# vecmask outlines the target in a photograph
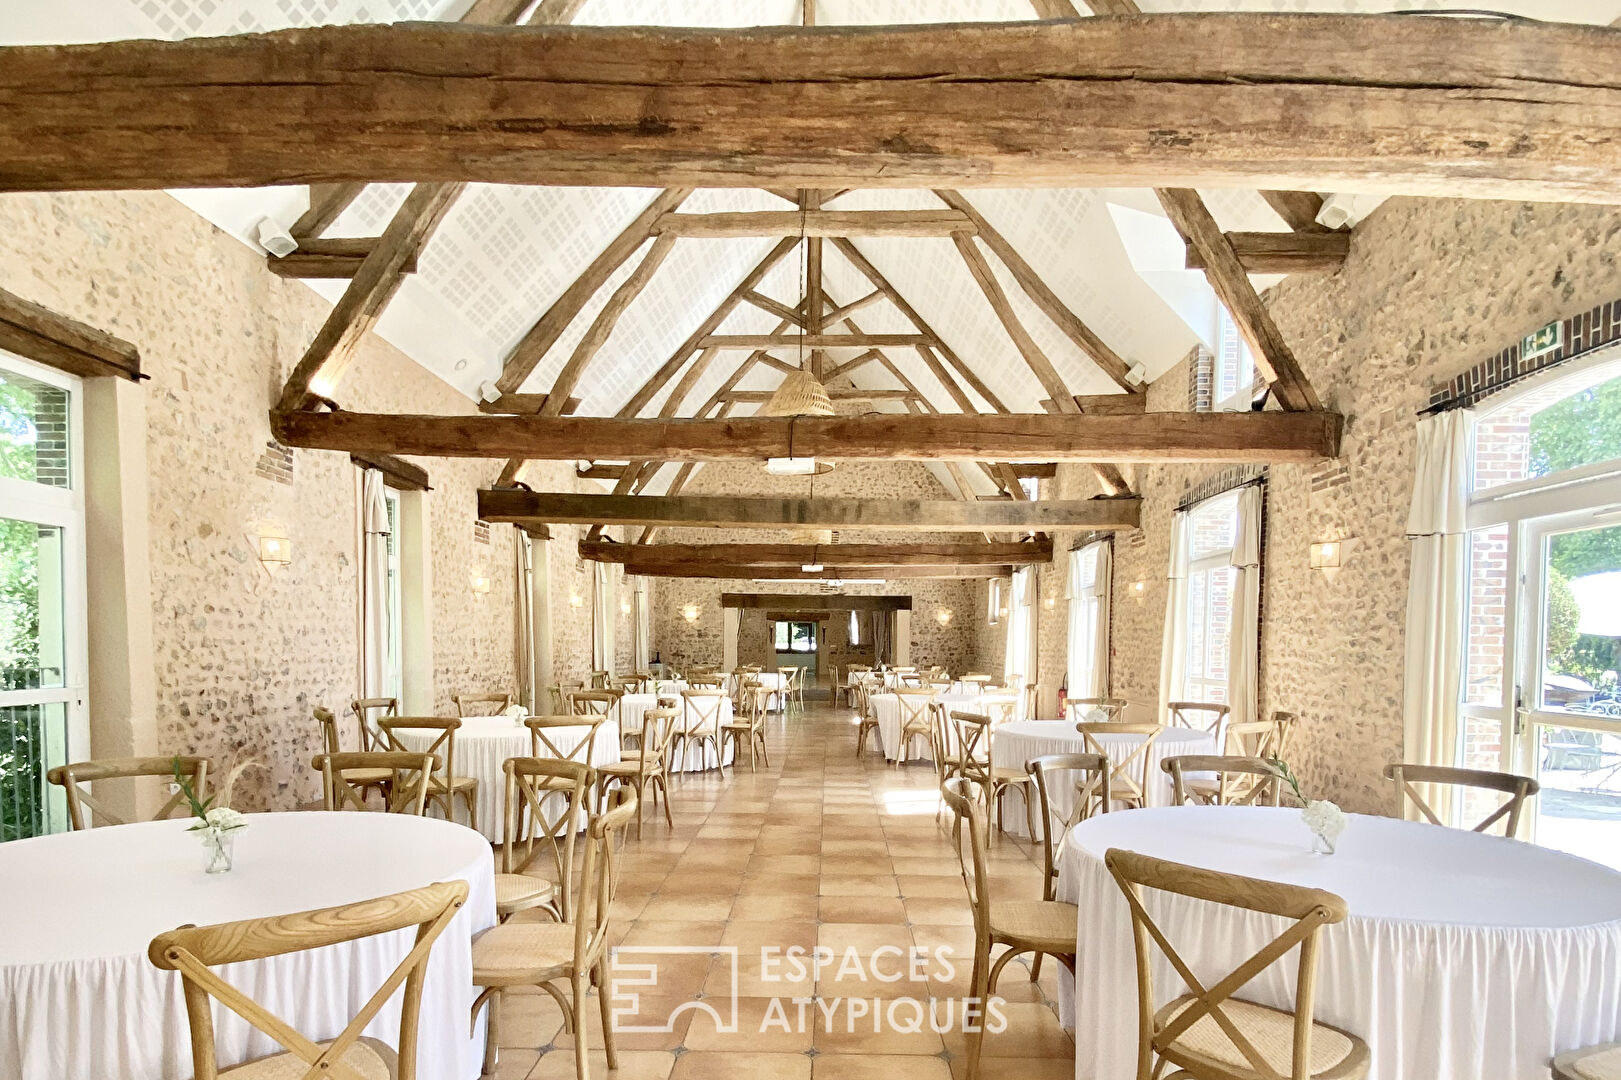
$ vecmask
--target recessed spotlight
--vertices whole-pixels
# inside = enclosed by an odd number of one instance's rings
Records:
[[[466,369],[468,365],[468,361],[465,357],[457,360],[454,365],[454,370],[458,371],[462,371]]]

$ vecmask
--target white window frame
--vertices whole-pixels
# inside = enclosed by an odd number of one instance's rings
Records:
[[[1224,304],[1217,300],[1214,306],[1215,312],[1214,346],[1212,350],[1212,409],[1219,412],[1251,412],[1258,371],[1253,354],[1244,335]],[[1223,373],[1232,361],[1248,367],[1247,376],[1241,369],[1236,391],[1224,398],[1217,399],[1215,395],[1223,380]],[[1230,360],[1223,355],[1223,341],[1230,326],[1238,344],[1236,357]]]
[[[402,567],[402,550],[404,519],[401,492],[385,483],[383,491],[389,514],[390,532],[387,543],[387,559],[385,608],[387,612],[388,623],[384,670],[384,687],[387,695],[398,701],[403,700],[403,675],[404,609]]]
[[[1182,613],[1183,633],[1181,644],[1184,652],[1181,674],[1181,687],[1176,690],[1175,700],[1199,701],[1228,703],[1231,699],[1230,687],[1232,671],[1222,680],[1193,676],[1187,654],[1193,643],[1195,580],[1201,576],[1207,578],[1204,592],[1207,610],[1197,613],[1202,620],[1209,616],[1208,604],[1211,593],[1208,582],[1213,570],[1232,569],[1232,561],[1236,538],[1236,524],[1238,492],[1236,488],[1201,501],[1188,509],[1185,541],[1189,549],[1186,586]],[[1202,513],[1216,513],[1223,504],[1235,521],[1233,529],[1234,538],[1226,547],[1196,558],[1192,557],[1196,531],[1196,519]],[[1209,622],[1202,637],[1207,662],[1212,655]],[[1229,625],[1229,635],[1248,631],[1244,628]],[[1230,636],[1226,652],[1231,655]],[[1210,692],[1219,687],[1219,696]]]
[[[61,529],[62,538],[64,686],[21,690],[0,690],[0,708],[64,704],[66,745],[51,757],[67,762],[91,757],[88,702],[87,575],[85,552],[84,447],[84,380],[0,350],[0,369],[65,390],[69,394],[68,439],[69,484],[65,489],[13,478],[0,477],[0,516]],[[48,798],[45,830],[53,833],[67,828],[64,803]]]
[[[1066,661],[1066,684],[1068,697],[1108,696],[1109,674],[1106,668],[1100,672],[1094,670],[1099,653],[1099,644],[1091,630],[1099,627],[1106,638],[1109,630],[1109,603],[1113,585],[1106,580],[1100,589],[1096,584],[1100,556],[1108,544],[1108,540],[1096,540],[1070,553],[1071,560],[1068,605],[1069,628]],[[1076,585],[1074,573],[1089,560],[1095,584],[1083,587]],[[1080,692],[1083,676],[1090,685],[1086,694]],[[1105,573],[1112,573],[1112,559],[1109,568]]]

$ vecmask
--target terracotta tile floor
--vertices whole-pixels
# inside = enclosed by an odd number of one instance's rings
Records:
[[[632,829],[615,906],[620,978],[628,977],[627,964],[658,964],[657,985],[619,990],[626,1016],[616,1022],[619,1068],[607,1073],[598,1010],[591,1008],[587,1026],[592,1075],[633,1080],[962,1080],[964,1041],[959,1032],[935,1033],[927,1009],[942,1019],[967,989],[972,953],[972,919],[948,832],[936,822],[933,770],[920,763],[896,770],[873,751],[856,760],[850,710],[813,704],[771,723],[768,767],[673,778],[673,830],[650,808],[640,840]],[[998,986],[1008,1027],[985,1036],[982,1079],[1066,1080],[1074,1075],[1074,1043],[1056,1022],[1056,963],[1044,962],[1040,982],[1031,982],[1027,963],[1014,961]],[[562,1031],[561,1011],[543,992],[507,993],[498,1076],[502,1080],[565,1080],[574,1076],[574,1037]],[[1040,852],[1022,841],[1002,837],[990,848],[996,885],[1003,895],[1040,897]],[[807,958],[800,971],[785,957],[795,948],[808,958],[818,945],[834,950],[835,960],[816,973]],[[725,1031],[698,1003],[716,1008],[727,1020],[733,993],[737,995],[736,1031]],[[679,953],[634,953],[647,947],[686,950]],[[913,950],[923,950],[917,971],[908,969]],[[627,1025],[668,1028],[660,1031],[626,1032]],[[622,994],[640,994],[634,1007]]]

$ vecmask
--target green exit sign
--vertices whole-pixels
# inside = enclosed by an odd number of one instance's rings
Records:
[[[1525,336],[1522,341],[1520,351],[1520,359],[1523,361],[1536,358],[1559,348],[1562,342],[1562,323],[1555,321]]]

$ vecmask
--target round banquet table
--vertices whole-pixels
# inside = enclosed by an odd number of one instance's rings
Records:
[[[681,723],[695,720],[695,709],[678,694],[625,694],[610,714],[617,719],[621,730],[627,733],[640,733],[645,712],[656,707],[658,697],[677,697],[683,710]],[[682,757],[674,757],[669,760],[669,768],[675,772],[700,772],[732,764],[735,749],[729,740],[725,743],[724,758],[718,762],[713,747],[706,745],[701,753],[689,753]],[[723,726],[733,721],[734,711],[731,698],[722,698],[717,724]]]
[[[896,761],[902,749],[900,745],[901,714],[899,696],[892,693],[870,695],[869,699],[877,719],[881,745],[886,760]],[[1018,707],[1020,696],[1014,692],[999,693],[953,692],[936,695],[935,701],[944,707],[947,714],[946,735],[953,748],[955,743],[955,729],[948,719],[951,710],[977,711],[992,703],[1010,703]],[[925,740],[916,737],[906,749],[910,756],[906,760],[931,760],[929,747]]]
[[[167,1080],[194,1075],[180,976],[154,967],[145,952],[156,934],[188,923],[204,925],[340,905],[459,878],[470,883],[469,899],[432,948],[421,1003],[417,1075],[472,1080],[481,1073],[483,1026],[469,1039],[472,936],[495,923],[493,865],[491,847],[473,832],[443,821],[393,814],[302,812],[249,815],[249,826],[235,837],[235,868],[218,876],[203,873],[201,844],[182,819],[107,827],[0,844],[0,1009],[0,1076],[22,1080]],[[405,931],[218,969],[228,981],[315,1041],[335,1037],[411,947],[415,930]],[[280,1046],[216,1004],[215,1017],[219,1061],[227,1066],[281,1051]],[[394,1047],[399,1039],[399,992],[365,1031]]]
[[[462,717],[462,726],[456,733],[455,773],[479,780],[476,799],[478,831],[488,840],[498,843],[504,841],[505,760],[514,757],[528,757],[534,753],[531,735],[522,718],[504,715]],[[597,766],[620,761],[620,738],[617,724],[611,719],[598,728],[589,763]],[[439,733],[430,730],[395,729],[395,738],[410,751],[426,752]],[[576,729],[564,728],[549,732],[549,736],[565,753],[570,752],[586,738],[590,727],[583,725]],[[452,803],[453,809],[463,806],[459,798]]]
[[[1048,754],[1085,753],[1085,743],[1074,722],[1061,720],[1040,720],[1007,722],[996,729],[991,741],[994,766],[1021,769],[1033,758]],[[1169,806],[1172,801],[1172,783],[1160,764],[1166,758],[1185,755],[1217,755],[1217,735],[1203,730],[1167,726],[1140,761],[1146,763],[1146,783],[1142,783],[1150,806]],[[1096,737],[1116,764],[1125,760],[1142,741],[1143,735],[1105,734]],[[1016,793],[1004,792],[1003,799],[1010,799],[1004,814],[1007,831],[1022,836],[1026,830],[1023,808]],[[1073,808],[1075,792],[1072,785],[1061,783],[1048,793],[1055,813],[1067,817]],[[1039,829],[1044,828],[1038,809],[1034,815]],[[1131,774],[1141,782],[1135,762]]]
[[[1076,1026],[1076,1080],[1127,1080],[1136,1074],[1135,968],[1127,905],[1102,860],[1107,849],[1119,848],[1229,873],[1325,889],[1345,899],[1350,917],[1321,931],[1316,1019],[1362,1037],[1372,1052],[1371,1080],[1523,1080],[1545,1076],[1555,1053],[1621,1038],[1621,874],[1578,858],[1515,840],[1382,817],[1352,815],[1334,855],[1314,855],[1298,808],[1188,806],[1107,813],[1074,826],[1062,857],[1058,898],[1079,904],[1076,979],[1061,988],[1061,1019]],[[1145,906],[1207,987],[1282,930],[1287,921],[1147,890]],[[1293,956],[1245,987],[1238,996],[1274,1006],[1292,1005]],[[1158,959],[1153,974],[1161,1004],[1185,990],[1167,962]]]

